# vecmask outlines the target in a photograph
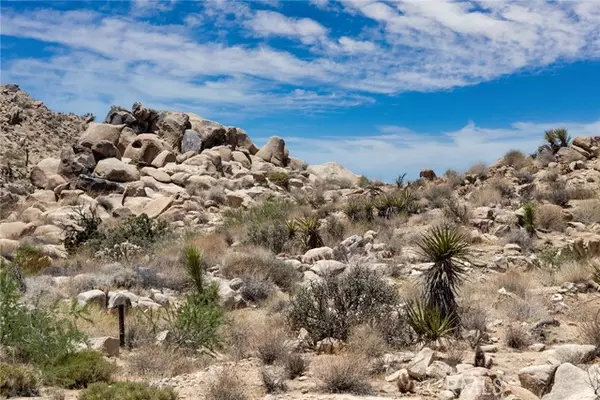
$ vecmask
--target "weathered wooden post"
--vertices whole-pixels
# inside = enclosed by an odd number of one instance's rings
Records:
[[[125,305],[121,303],[118,307],[119,323],[119,337],[120,347],[124,347],[125,345]]]

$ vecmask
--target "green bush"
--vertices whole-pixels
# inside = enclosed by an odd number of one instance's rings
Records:
[[[291,298],[287,318],[291,328],[297,330],[305,327],[314,342],[330,337],[346,340],[351,327],[361,324],[370,324],[375,325],[381,321],[389,319],[392,312],[397,309],[398,297],[395,289],[388,284],[386,280],[364,267],[353,267],[347,274],[336,277],[328,277],[322,282],[312,282],[300,290],[295,296]]]
[[[19,301],[20,294],[15,281],[7,268],[0,265],[0,319],[0,344],[12,348],[19,359],[24,362],[38,365],[42,367],[50,365],[58,359],[70,353],[74,352],[79,343],[85,341],[85,335],[77,330],[71,321],[57,317],[56,307],[50,307],[46,309],[27,307]]]
[[[97,382],[106,382],[110,381],[111,376],[116,369],[115,365],[105,360],[101,353],[91,350],[84,350],[79,352],[68,354],[64,356],[45,368],[44,373],[44,379],[45,383],[70,389],[87,387],[89,384]]]
[[[22,272],[27,275],[33,275],[38,273],[51,266],[51,261],[49,257],[41,252],[38,248],[30,245],[23,245],[18,248],[13,259],[13,264],[19,267]]]
[[[415,332],[421,341],[429,342],[429,343],[437,341],[437,340],[450,335],[453,331],[452,318],[451,316],[443,317],[440,311],[434,308],[429,308],[425,305],[419,302],[409,302],[406,306],[407,322]]]
[[[269,223],[253,223],[247,226],[247,230],[246,242],[250,244],[266,248],[277,254],[281,253],[284,249],[289,240],[288,229],[284,221],[273,221]]]
[[[178,310],[174,321],[173,332],[175,342],[180,346],[195,349],[205,346],[210,348],[218,343],[218,330],[224,319],[224,312],[219,303],[218,285],[214,284],[203,288],[202,292],[195,292],[187,295],[184,302]]]
[[[151,218],[146,214],[140,214],[140,215],[129,218],[114,229],[108,230],[104,233],[104,239],[95,247],[99,248],[111,248],[116,245],[126,242],[143,248],[147,248],[166,236],[168,232],[168,224],[164,221],[159,221]]]
[[[308,250],[324,246],[323,240],[319,231],[321,224],[317,216],[309,216],[307,217],[299,218],[287,222],[286,226],[288,231],[289,236],[297,236],[300,240],[305,250]]]
[[[35,372],[30,368],[24,366],[0,363],[0,397],[29,396],[34,396],[38,395],[38,380]]]
[[[112,384],[100,383],[95,383],[91,385],[79,395],[78,400],[167,400],[176,400],[178,397],[177,393],[171,388],[162,388],[150,387],[147,383],[133,382],[117,382]]]
[[[104,237],[99,228],[102,221],[97,215],[95,209],[91,208],[87,213],[84,208],[80,206],[74,213],[70,215],[71,223],[64,228],[65,237],[64,244],[66,250],[71,254],[75,253],[80,247],[92,239],[100,240]]]
[[[283,172],[273,172],[268,175],[268,180],[276,185],[281,187],[287,190],[289,189],[289,182],[290,178],[288,173]]]

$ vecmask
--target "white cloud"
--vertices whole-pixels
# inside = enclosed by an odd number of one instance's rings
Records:
[[[246,26],[253,30],[258,36],[282,36],[296,38],[306,44],[312,43],[316,40],[324,37],[327,33],[327,29],[317,22],[308,18],[290,18],[278,12],[261,10],[256,12],[251,20],[247,22]]]
[[[430,168],[440,175],[450,168],[462,171],[479,161],[493,163],[511,149],[519,149],[527,154],[532,153],[541,145],[544,130],[556,127],[566,127],[572,136],[592,136],[600,132],[600,119],[594,122],[586,123],[564,122],[538,123],[516,122],[506,128],[487,128],[478,126],[471,122],[456,131],[433,134],[414,132],[404,127],[386,126],[379,127],[379,132],[373,135],[356,137],[326,137],[310,139],[299,137],[289,137],[285,139],[292,155],[300,158],[311,164],[319,164],[331,161],[337,161],[354,172],[378,179],[392,181],[400,174],[406,172],[412,178],[418,177],[420,169]]]

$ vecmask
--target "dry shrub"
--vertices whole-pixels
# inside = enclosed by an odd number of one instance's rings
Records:
[[[287,391],[287,386],[285,382],[286,374],[281,368],[270,367],[272,368],[263,367],[261,370],[261,377],[266,393],[270,394],[277,393],[281,393]]]
[[[586,225],[590,225],[596,223],[600,223],[600,200],[591,199],[580,202],[572,211],[573,220],[582,223]]]
[[[525,230],[521,229],[515,229],[510,231],[505,235],[504,234],[503,240],[505,243],[509,243],[518,244],[521,248],[523,252],[527,252],[533,249],[535,244],[533,238]]]
[[[482,179],[486,179],[488,175],[488,167],[483,162],[479,162],[468,169],[467,174],[472,175],[473,175],[477,178]]]
[[[503,199],[501,192],[494,188],[489,186],[485,186],[487,187],[480,188],[472,192],[470,198],[470,202],[477,206],[488,206],[496,204],[501,204]]]
[[[561,207],[556,205],[550,204],[544,204],[537,207],[535,211],[535,222],[536,226],[545,229],[553,231],[561,232],[565,230],[567,225],[563,212]]]
[[[226,368],[221,371],[213,382],[209,386],[205,398],[207,400],[245,400],[248,398],[243,384],[234,371]]]
[[[303,375],[308,368],[309,364],[308,360],[303,356],[299,353],[295,352],[290,352],[284,357],[283,361],[284,367],[287,373],[289,379],[294,379],[299,376]]]
[[[592,189],[588,187],[580,186],[569,187],[568,191],[570,199],[575,200],[582,200],[593,199],[597,197],[596,192]]]
[[[431,207],[436,208],[440,208],[444,206],[445,202],[451,198],[453,193],[451,185],[445,184],[441,184],[429,183],[423,191],[423,197],[428,200]]]
[[[369,359],[375,358],[383,356],[387,349],[387,345],[381,333],[369,325],[361,325],[352,329],[348,339],[348,344],[347,349],[352,353],[363,356]]]
[[[292,267],[283,261],[278,259],[271,253],[264,249],[256,247],[245,247],[229,253],[224,257],[221,269],[221,273],[228,279],[232,279],[237,277],[248,278],[270,282],[285,290],[290,289],[300,278],[299,273]]]
[[[448,343],[446,347],[447,349],[445,353],[445,362],[451,366],[455,367],[457,365],[463,363],[467,353],[468,345],[464,342],[457,340],[453,340]]]
[[[521,349],[529,345],[531,341],[528,332],[520,325],[513,325],[508,326],[505,331],[505,342],[508,347],[515,349]]]
[[[489,181],[489,186],[499,192],[504,199],[511,198],[514,194],[514,185],[506,179],[498,177],[495,177]]]
[[[509,150],[504,156],[502,162],[505,166],[510,166],[518,170],[519,170],[528,165],[529,161],[524,153],[518,150]]]
[[[206,200],[211,200],[221,205],[226,204],[227,200],[225,193],[223,188],[217,187],[213,187],[207,192],[206,193]]]
[[[479,331],[483,333],[487,330],[488,314],[486,308],[482,305],[478,303],[471,303],[460,307],[460,319],[461,325],[466,331],[475,330]]]
[[[223,325],[219,336],[223,338],[224,346],[228,351],[228,353],[236,361],[249,357],[256,352],[256,343],[255,339],[257,333],[265,330],[266,318],[263,314],[258,314],[250,309],[232,310],[228,315],[228,319],[227,324]]]
[[[591,279],[592,275],[592,268],[589,264],[576,261],[572,260],[561,265],[554,277],[556,284],[560,285],[566,282],[577,283],[583,283],[587,282]]]
[[[463,183],[464,181],[464,176],[456,171],[451,169],[448,169],[444,174],[445,180],[446,178],[446,183],[453,189],[457,187]]]
[[[592,307],[584,313],[584,317],[581,324],[579,328],[580,335],[582,339],[585,344],[591,344],[595,345],[598,351],[600,351],[600,307],[596,309]]]
[[[539,152],[538,153],[536,157],[536,161],[539,166],[543,168],[547,167],[550,163],[555,161],[555,157],[552,151],[550,150],[543,150]]]
[[[129,359],[129,368],[132,373],[138,376],[146,378],[168,378],[192,372],[194,369],[194,362],[186,357],[186,356],[176,349],[171,348],[167,349],[161,346],[147,346],[139,349],[132,353]]]
[[[509,319],[521,322],[536,322],[546,316],[546,312],[543,306],[537,300],[530,296],[524,299],[520,298],[511,299],[504,305],[505,313]]]
[[[545,190],[535,190],[534,197],[539,201],[544,200],[556,205],[563,207],[567,205],[570,199],[570,195],[569,191],[566,187],[565,182],[561,181],[553,181],[548,184],[549,187]]]
[[[284,358],[287,353],[287,349],[286,342],[288,338],[286,334],[282,329],[278,328],[270,324],[266,324],[263,329],[257,333],[254,339],[255,346],[258,358],[265,364],[270,365]]]
[[[317,378],[323,382],[323,390],[329,393],[350,393],[362,395],[371,393],[373,390],[368,381],[368,377],[367,364],[366,360],[346,355],[339,356],[329,356],[322,360],[316,369],[315,373]]]
[[[493,286],[496,291],[502,288],[506,289],[507,292],[512,293],[524,299],[528,294],[531,288],[531,277],[519,272],[513,271],[506,271],[508,272],[498,274],[494,277],[492,281]]]

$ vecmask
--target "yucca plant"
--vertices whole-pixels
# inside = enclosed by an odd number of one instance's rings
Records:
[[[286,229],[288,234],[288,238],[291,239],[295,238],[298,232],[298,226],[296,218],[286,221]]]
[[[549,148],[554,154],[562,147],[566,147],[570,145],[571,139],[568,133],[567,129],[561,128],[553,129],[544,131],[544,138],[547,143],[544,147]]]
[[[363,212],[363,208],[361,203],[355,200],[349,200],[344,206],[343,211],[344,213],[349,219],[352,222],[360,220],[362,212]]]
[[[405,181],[406,173],[402,173],[404,174],[400,175],[397,177],[395,182],[398,189],[402,189],[404,186]]]
[[[206,264],[201,250],[199,248],[192,246],[186,246],[184,249],[184,262],[185,268],[193,282],[194,285],[198,293],[202,293],[203,289],[203,275],[206,268]]]
[[[373,217],[374,206],[372,201],[366,201],[362,204],[365,217],[366,220],[370,222],[373,220],[374,216]]]
[[[418,245],[424,256],[435,264],[424,273],[425,294],[427,307],[439,310],[443,318],[450,318],[453,326],[457,326],[458,322],[456,295],[459,287],[465,278],[465,271],[464,264],[469,251],[467,239],[458,230],[455,226],[444,224],[432,228],[423,235]]]
[[[523,209],[524,213],[522,218],[523,226],[529,235],[533,236],[535,232],[535,205],[531,203],[527,203],[523,205]]]
[[[453,330],[452,318],[448,316],[444,318],[438,308],[429,308],[426,304],[418,301],[406,303],[405,309],[408,323],[422,341],[431,343],[450,335]]]
[[[364,194],[371,198],[374,198],[382,194],[382,189],[374,183],[371,183],[364,187]]]
[[[297,228],[300,235],[301,235],[304,246],[308,249],[318,248],[324,246],[323,240],[319,231],[321,224],[317,216],[309,216],[297,220]]]

